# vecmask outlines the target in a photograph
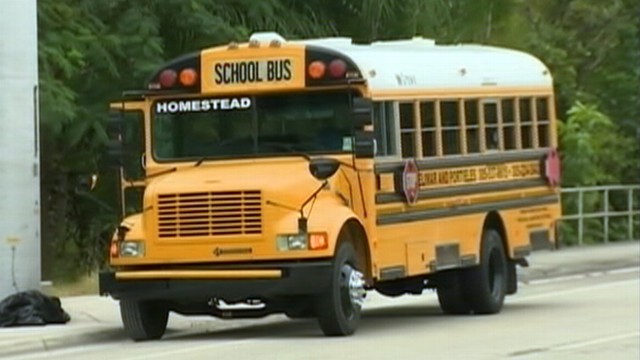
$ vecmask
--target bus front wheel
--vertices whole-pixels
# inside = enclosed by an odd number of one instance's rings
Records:
[[[321,329],[326,336],[342,336],[354,334],[360,322],[362,305],[365,297],[365,285],[363,273],[359,269],[356,252],[351,242],[341,242],[334,258],[331,286],[325,293],[320,296],[316,304],[316,312]]]
[[[124,299],[120,301],[120,308],[121,316],[125,330],[131,339],[135,341],[152,340],[161,338],[164,334],[167,326],[169,310],[160,303],[152,301],[136,301]]]

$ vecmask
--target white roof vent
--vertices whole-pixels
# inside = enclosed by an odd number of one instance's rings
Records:
[[[384,41],[378,41],[371,44],[374,46],[401,46],[412,45],[431,46],[435,46],[435,39],[427,39],[420,37],[414,37],[411,39],[402,40]]]
[[[352,39],[347,37],[331,37],[327,38],[311,39],[306,39],[295,42],[300,42],[305,44],[314,45],[338,46],[346,46],[352,44]]]
[[[286,42],[286,39],[279,34],[275,32],[259,32],[252,34],[249,40],[252,42],[269,43],[273,41],[276,41],[282,43]]]

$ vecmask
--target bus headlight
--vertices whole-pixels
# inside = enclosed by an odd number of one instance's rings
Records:
[[[120,245],[120,257],[144,257],[144,242],[140,241],[123,241]]]
[[[324,250],[328,248],[328,237],[326,232],[315,232],[314,233],[302,234],[282,234],[276,236],[277,247],[279,251],[298,250]]]
[[[308,247],[308,234],[280,234],[282,235],[277,235],[276,239],[277,247],[279,251],[297,250],[306,250]]]

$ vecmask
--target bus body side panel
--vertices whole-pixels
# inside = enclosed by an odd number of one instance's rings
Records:
[[[458,262],[463,260],[470,261],[478,258],[479,241],[485,214],[479,213],[469,215],[403,223],[378,227],[378,259],[379,279],[384,280],[400,277],[421,275],[429,273],[435,270],[461,266]]]
[[[378,256],[376,263],[380,280],[388,280],[396,278],[422,275],[437,271],[474,265],[480,261],[479,249],[484,226],[493,226],[487,223],[489,214],[494,211],[499,215],[504,231],[505,250],[510,259],[524,258],[534,250],[553,248],[556,241],[554,231],[555,225],[561,211],[559,202],[550,202],[545,204],[503,210],[495,209],[461,216],[445,217],[423,221],[403,222],[378,227]]]
[[[378,256],[376,263],[379,279],[384,281],[397,278],[424,275],[437,271],[474,265],[480,261],[479,249],[483,231],[489,212],[481,212],[474,214],[423,221],[408,222],[378,227]],[[560,206],[558,202],[545,205],[517,208],[497,212],[504,227],[505,250],[509,258],[515,259],[527,257],[532,251],[553,248],[556,240],[554,233],[555,224],[560,215]]]
[[[508,242],[508,253],[511,258],[523,258],[530,254],[531,251],[554,248],[557,240],[555,237],[555,229],[556,223],[561,215],[561,207],[559,202],[544,205],[501,211],[500,213]]]

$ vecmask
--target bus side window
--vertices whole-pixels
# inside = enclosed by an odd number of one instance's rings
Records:
[[[396,146],[396,130],[394,104],[391,102],[376,102],[374,105],[374,129],[377,146],[377,156],[392,156],[397,155]]]
[[[145,150],[144,117],[142,111],[124,111],[124,116],[122,138],[123,146],[126,150],[123,162],[124,177],[128,180],[139,180],[144,178],[145,171],[142,166],[141,157]]]
[[[487,150],[499,150],[499,140],[498,113],[498,106],[497,102],[493,101],[488,101],[483,104],[484,108],[485,124],[485,134],[486,144]]]
[[[423,149],[423,156],[427,157],[430,156],[437,156],[436,128],[435,121],[435,103],[432,101],[426,101],[420,103],[421,117],[422,145]]]
[[[402,157],[406,158],[415,157],[415,141],[416,129],[414,125],[414,103],[399,103],[400,123],[401,141]]]
[[[532,127],[533,123],[532,114],[532,108],[531,106],[532,98],[520,98],[519,103],[520,109],[521,129],[521,133],[522,149],[527,149],[533,147],[533,136]]]
[[[466,134],[467,144],[467,152],[471,154],[472,153],[477,153],[480,151],[479,142],[480,144],[479,136],[480,138],[479,125],[479,113],[478,108],[479,104],[478,100],[466,100],[465,103]]]
[[[440,109],[441,113],[443,146],[443,155],[453,155],[461,153],[460,138],[459,134],[460,130],[458,101],[442,101]]]
[[[536,98],[537,114],[537,120],[539,143],[539,147],[550,147],[550,119],[549,108],[548,104],[549,98]]]
[[[512,150],[516,149],[516,143],[515,120],[515,103],[513,99],[502,99],[502,112],[503,130],[504,146],[505,150]]]

